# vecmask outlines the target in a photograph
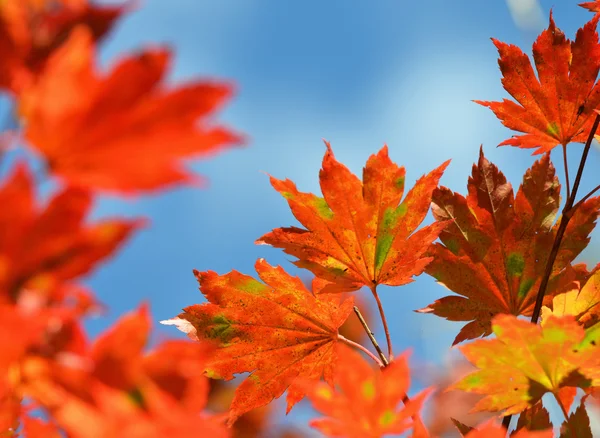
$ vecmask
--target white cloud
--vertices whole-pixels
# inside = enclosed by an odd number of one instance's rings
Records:
[[[537,0],[506,0],[510,12],[514,22],[515,22],[516,26],[522,30],[531,30],[538,31],[544,28],[544,15],[541,6]]]

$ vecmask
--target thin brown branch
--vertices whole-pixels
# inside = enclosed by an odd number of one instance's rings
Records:
[[[373,333],[368,326],[365,320],[357,306],[354,306],[354,311],[357,316],[367,335],[371,341],[375,349],[379,355],[381,359],[382,364],[385,368],[385,366],[389,365],[389,362],[385,355],[378,344],[377,340],[375,338]]]
[[[377,363],[380,367],[384,367],[385,366],[382,361],[365,347],[364,346],[353,341],[339,334],[338,335],[338,339],[342,342],[346,343],[346,344],[363,352],[366,354]]]
[[[574,211],[582,204],[588,199],[596,192],[599,190],[600,190],[600,185],[598,185],[592,190],[588,193],[573,206],[572,209]]]
[[[537,324],[540,315],[544,297],[558,252],[569,221],[577,207],[582,203],[580,202],[575,205],[575,199],[581,180],[589,151],[596,132],[600,123],[600,114],[597,114],[586,142],[584,148],[575,180],[569,197],[566,202],[554,242],[546,264],[544,274],[541,281],[531,319],[532,323]],[[503,425],[508,430],[512,416],[506,416],[503,420]]]

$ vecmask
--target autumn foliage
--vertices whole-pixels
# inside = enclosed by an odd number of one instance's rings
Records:
[[[86,220],[98,195],[108,192],[130,198],[201,180],[182,166],[185,159],[204,158],[243,142],[243,135],[213,120],[216,112],[233,94],[233,86],[225,81],[197,80],[168,86],[168,70],[174,55],[164,47],[121,56],[104,72],[97,67],[98,47],[118,19],[137,5],[106,6],[82,0],[11,0],[0,3],[0,88],[11,98],[13,124],[4,127],[0,155],[24,147],[43,163],[42,176],[58,183],[58,188],[43,202],[37,183],[40,176],[25,160],[17,160],[0,185],[0,437],[300,437],[299,429],[271,426],[272,401],[286,393],[287,414],[305,397],[319,414],[309,425],[325,436],[361,438],[404,434],[419,438],[454,432],[469,438],[507,436],[512,416],[518,416],[509,435],[516,438],[537,437],[591,437],[590,408],[600,397],[600,270],[574,261],[589,243],[600,211],[600,197],[578,192],[588,153],[600,122],[598,14],[579,29],[574,42],[567,39],[550,14],[549,25],[533,44],[533,64],[521,48],[495,40],[504,88],[513,99],[476,102],[491,109],[503,124],[519,134],[500,143],[544,154],[531,164],[516,191],[499,168],[487,159],[481,147],[463,195],[439,184],[449,162],[437,163],[411,187],[405,187],[406,169],[390,160],[387,145],[369,157],[359,177],[337,160],[328,141],[319,176],[321,194],[301,192],[293,181],[270,176],[271,185],[284,198],[300,226],[274,228],[255,241],[278,248],[294,258],[293,263],[311,274],[308,282],[259,257],[254,273],[194,271],[204,303],[191,305],[161,324],[173,325],[191,339],[165,340],[148,349],[153,320],[148,306],[142,303],[94,340],[88,338],[82,321],[102,306],[81,279],[114,254],[147,222],[143,218]],[[394,353],[386,316],[404,309],[383,309],[379,285],[403,287],[423,273],[429,275],[451,292],[418,311],[461,323],[453,342],[473,367],[465,376],[453,369],[416,394],[411,387],[410,352]],[[573,142],[586,143],[574,179],[567,173],[560,183],[549,152],[559,144],[564,150]],[[367,288],[386,332],[382,349],[368,327],[376,318],[356,291]],[[462,409],[483,413],[487,421],[469,425],[445,414]],[[552,425],[546,399],[554,396],[565,420]],[[600,14],[600,1],[580,5]],[[446,409],[448,390],[453,392],[453,410]],[[236,387],[224,382],[244,373]],[[430,210],[434,221],[423,224]]]

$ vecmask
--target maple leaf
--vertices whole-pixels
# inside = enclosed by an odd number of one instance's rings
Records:
[[[237,388],[230,410],[229,423],[233,423],[240,415],[254,408],[265,405],[288,389],[287,402],[287,413],[304,395],[304,387],[296,382],[305,379],[318,380],[322,374],[327,381],[332,381],[334,367],[338,363],[335,347],[338,340],[338,329],[352,312],[353,299],[349,299],[338,305],[335,296],[321,296],[317,298],[307,290],[299,278],[290,276],[281,267],[273,267],[260,258],[255,265],[256,271],[265,284],[236,271],[221,276],[212,271],[202,272],[195,271],[202,292],[210,303],[190,306],[175,318],[161,323],[169,325],[174,325],[194,339],[211,340],[219,346],[209,361],[206,370],[208,377],[230,380],[235,373],[251,372],[250,376]]]
[[[147,50],[136,56],[123,59],[105,76],[98,76],[93,65],[94,49],[90,33],[83,28],[77,28],[71,32],[69,39],[49,58],[42,73],[34,83],[20,93],[19,112],[25,121],[24,136],[31,146],[42,155],[52,173],[75,185],[114,192],[131,193],[150,190],[195,180],[180,165],[181,160],[194,156],[206,156],[241,139],[224,128],[211,126],[208,121],[209,114],[231,94],[231,86],[209,82],[193,82],[168,91],[162,84],[171,56],[167,50],[157,49]]]
[[[525,173],[522,184],[515,196],[511,185],[497,167],[488,161],[481,150],[478,164],[474,166],[468,182],[468,194],[466,198],[443,187],[433,191],[432,209],[435,219],[444,223],[451,222],[440,235],[441,243],[432,245],[429,255],[435,257],[425,270],[439,282],[461,296],[446,296],[416,312],[433,313],[452,321],[471,321],[461,329],[453,344],[491,333],[491,318],[500,313],[530,316],[533,310],[538,290],[559,224],[552,225],[560,203],[560,186],[548,154],[541,158]],[[565,269],[586,246],[600,209],[600,198],[591,198],[576,210],[568,225],[551,274],[551,282],[545,297],[546,304],[561,286],[560,275],[567,275]],[[569,279],[583,274],[569,274]]]
[[[341,436],[351,438],[381,437],[388,434],[400,434],[414,427],[412,417],[417,415],[425,398],[429,394],[430,388],[413,397],[404,406],[399,407],[406,396],[410,385],[409,370],[406,355],[397,356],[385,369],[371,367],[361,355],[342,345],[339,349],[339,363],[335,372],[335,383],[339,390],[335,390],[323,381],[313,385],[307,395],[316,410],[322,413],[326,417],[311,421],[310,425],[327,436]]]
[[[107,437],[124,438],[157,438],[167,436],[199,436],[224,437],[229,435],[222,415],[212,415],[202,412],[206,404],[208,385],[207,379],[203,375],[203,366],[212,349],[207,343],[201,346],[184,341],[166,341],[147,354],[143,352],[150,330],[150,318],[146,307],[142,306],[139,311],[124,316],[116,325],[100,336],[93,346],[87,346],[81,354],[51,358],[30,356],[22,365],[20,371],[20,388],[23,394],[33,399],[50,413],[57,424],[70,436],[85,438]]]
[[[594,18],[578,31],[574,42],[570,42],[561,30],[556,27],[551,13],[549,27],[540,34],[533,46],[533,55],[539,79],[536,77],[529,59],[519,48],[493,39],[500,55],[499,64],[503,75],[502,84],[518,103],[505,99],[501,102],[479,101],[475,102],[490,108],[507,128],[526,133],[504,141],[499,145],[509,145],[524,148],[536,148],[535,154],[547,152],[560,144],[564,146],[571,142],[585,142],[589,134],[596,115],[594,111],[600,104],[600,87],[596,81],[600,67],[600,46],[596,29],[599,17]]]
[[[67,187],[51,198],[45,208],[39,210],[34,201],[34,184],[27,167],[19,166],[0,188],[0,205],[11,205],[10,209],[0,210],[0,302],[15,302],[25,290],[30,295],[38,295],[43,302],[51,302],[58,297],[66,297],[65,291],[61,288],[94,268],[97,263],[111,255],[144,222],[137,220],[105,220],[89,225],[84,224],[85,217],[91,206],[92,198],[89,192],[82,189]]]
[[[70,32],[77,26],[85,26],[91,33],[92,38],[99,42],[108,32],[127,7],[126,5],[119,6],[90,4],[86,1],[75,2],[19,0],[0,2],[0,48],[3,55],[0,61],[0,88],[6,88],[18,94],[20,90],[36,77],[42,70],[49,56],[67,39]]]
[[[554,296],[552,303],[552,309],[546,306],[542,307],[542,323],[551,315],[561,316],[566,315],[572,315],[585,328],[589,327],[597,323],[600,319],[600,271],[596,270],[594,274],[588,279],[584,286],[580,290],[576,282],[573,289],[561,294]]]
[[[578,5],[580,6],[587,9],[592,12],[600,13],[600,0],[596,0],[594,1],[593,1],[581,3]]]
[[[428,212],[432,193],[449,161],[418,180],[402,202],[405,178],[405,169],[396,165],[389,158],[386,145],[377,154],[370,157],[364,169],[362,182],[334,157],[330,145],[326,142],[327,149],[319,176],[324,199],[309,193],[299,192],[294,183],[289,180],[282,181],[271,177],[272,186],[285,197],[295,217],[306,229],[294,227],[276,229],[257,240],[257,244],[267,244],[280,248],[299,259],[295,263],[298,267],[309,269],[317,276],[333,283],[324,292],[336,292],[356,290],[365,285],[372,287],[379,284],[398,286],[411,282],[413,276],[421,274],[432,258],[423,255],[445,224],[438,223],[416,230]]]
[[[538,402],[545,393],[550,392],[557,397],[562,389],[568,387],[586,388],[600,384],[600,367],[599,354],[600,325],[586,331],[570,316],[560,318],[550,316],[543,327],[518,319],[512,315],[499,315],[494,318],[493,328],[496,338],[488,340],[477,340],[460,348],[465,357],[479,369],[455,384],[452,388],[486,395],[475,406],[473,410],[504,411],[503,415],[517,414]]]

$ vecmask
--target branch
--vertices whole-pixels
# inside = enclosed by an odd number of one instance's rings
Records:
[[[338,340],[345,343],[350,346],[359,350],[365,353],[377,363],[379,367],[383,368],[385,366],[384,363],[365,347],[362,345],[350,340],[339,334],[338,335]]]
[[[541,311],[543,300],[560,246],[569,221],[576,209],[582,203],[580,202],[574,205],[576,196],[581,180],[583,172],[592,141],[600,123],[600,112],[596,116],[584,148],[577,173],[572,190],[565,204],[557,233],[550,253],[540,285],[531,319],[532,323],[537,324]],[[503,421],[503,426],[508,430],[512,416],[506,416]],[[583,201],[599,188],[597,188],[581,200]]]
[[[373,333],[368,326],[365,320],[357,306],[354,306],[354,311],[358,318],[366,333],[380,357],[381,358],[382,366],[386,367],[385,366],[389,365],[389,361],[385,356],[378,344],[375,338]]]

